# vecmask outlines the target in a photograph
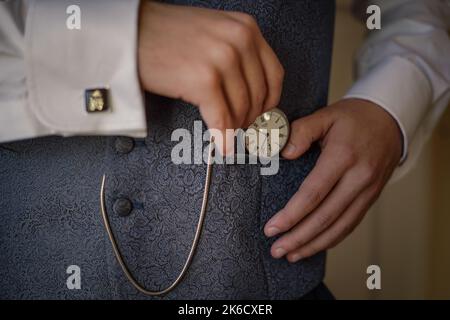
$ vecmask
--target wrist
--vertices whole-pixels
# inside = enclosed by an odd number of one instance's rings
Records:
[[[381,105],[367,99],[357,98],[345,98],[342,100],[352,105],[357,106],[358,109],[364,108],[368,118],[368,121],[374,125],[380,127],[375,130],[378,132],[382,131],[384,133],[384,137],[390,140],[390,145],[389,149],[399,165],[403,162],[406,156],[406,145],[405,141],[406,137],[400,121],[399,122],[395,115]]]

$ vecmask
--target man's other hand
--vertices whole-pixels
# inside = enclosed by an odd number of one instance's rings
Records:
[[[297,158],[307,151],[314,141],[319,141],[322,151],[314,168],[285,207],[269,220],[264,229],[265,234],[270,237],[284,233],[272,246],[271,253],[276,258],[286,257],[292,263],[334,246],[344,239],[360,222],[369,208],[378,197],[400,160],[402,149],[402,135],[394,119],[378,105],[367,101],[356,99],[348,99],[324,108],[306,117],[294,121],[289,143],[283,151],[283,157],[290,159]]]

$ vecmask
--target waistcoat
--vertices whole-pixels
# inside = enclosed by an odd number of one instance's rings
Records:
[[[171,141],[172,130],[179,128],[193,129],[193,122],[201,118],[197,108],[182,101],[146,94],[148,127],[148,136],[144,140],[124,137],[45,137],[0,145],[0,298],[131,299],[147,299],[128,282],[116,260],[101,219],[99,198],[101,177],[106,174],[106,206],[113,230],[125,260],[136,279],[148,289],[157,290],[170,284],[180,272],[190,248],[200,212],[206,168],[205,164],[174,164],[171,160],[171,151],[176,142]],[[290,265],[285,259],[275,260],[270,255],[270,247],[274,240],[266,238],[263,233],[264,224],[286,204],[315,164],[320,149],[314,147],[295,161],[281,160],[278,175],[261,176],[259,164],[215,164],[213,168],[210,193],[203,232],[192,264],[182,282],[170,294],[152,299],[296,299],[309,292],[323,280],[325,252]],[[335,3],[330,0],[211,0],[174,0],[165,2],[250,13],[255,17],[266,40],[275,51],[286,71],[280,107],[287,115],[290,121],[309,114],[326,105],[330,70]],[[79,266],[81,288],[70,290],[67,285],[72,265]]]

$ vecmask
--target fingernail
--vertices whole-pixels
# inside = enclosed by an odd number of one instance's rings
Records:
[[[278,258],[276,259],[280,258],[286,254],[286,251],[282,248],[281,247],[276,249],[275,248],[274,255],[273,254],[274,258]]]
[[[289,142],[286,146],[284,151],[285,155],[292,155],[294,154],[296,150],[296,146],[294,144],[290,143]]]
[[[272,237],[278,234],[281,231],[278,228],[274,227],[269,227],[266,232],[266,236],[268,237]]]

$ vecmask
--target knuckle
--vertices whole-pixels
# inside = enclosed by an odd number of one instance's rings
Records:
[[[244,13],[241,13],[241,18],[243,22],[247,25],[251,27],[257,27],[258,25],[256,19],[255,20],[254,16]]]
[[[245,24],[236,21],[230,29],[231,34],[232,32],[233,39],[235,39],[240,47],[246,48],[250,47],[253,42],[253,32],[251,28]]]
[[[291,130],[299,131],[301,126],[301,119],[297,119],[293,121],[290,126],[291,128]]]
[[[300,136],[306,136],[303,134],[306,134],[303,124],[302,119],[297,119],[291,123],[291,131],[294,132]]]
[[[218,88],[220,86],[221,78],[219,72],[212,66],[206,65],[197,70],[200,83],[200,86],[205,88],[209,90]]]
[[[289,251],[293,249],[300,248],[305,244],[305,240],[303,234],[297,230],[292,230],[287,233],[287,234],[286,238],[284,242],[285,244],[285,248]]]
[[[360,174],[361,179],[366,182],[370,182],[377,178],[377,172],[376,167],[374,164],[370,163],[367,163],[362,166],[362,167],[359,174]]]
[[[351,146],[343,145],[339,147],[340,151],[339,153],[344,164],[350,166],[356,163],[357,159],[357,155]]]
[[[330,214],[319,214],[317,218],[317,224],[320,229],[322,229],[328,227],[333,221],[333,216]]]
[[[218,45],[216,49],[217,49],[217,56],[218,62],[222,65],[226,67],[231,67],[237,65],[239,60],[238,54],[234,48],[230,45],[225,43],[221,43],[223,44]]]
[[[249,14],[242,12],[235,12],[235,16],[244,24],[252,28],[258,27],[257,21],[256,21],[255,17]]]
[[[289,244],[289,248],[297,248],[302,247],[305,243],[305,242],[304,238],[300,235],[296,234],[298,235],[293,236],[291,240],[291,241],[286,242]]]
[[[319,203],[322,199],[322,195],[321,192],[316,189],[309,189],[304,191],[305,204],[306,202],[308,207],[312,207]]]

